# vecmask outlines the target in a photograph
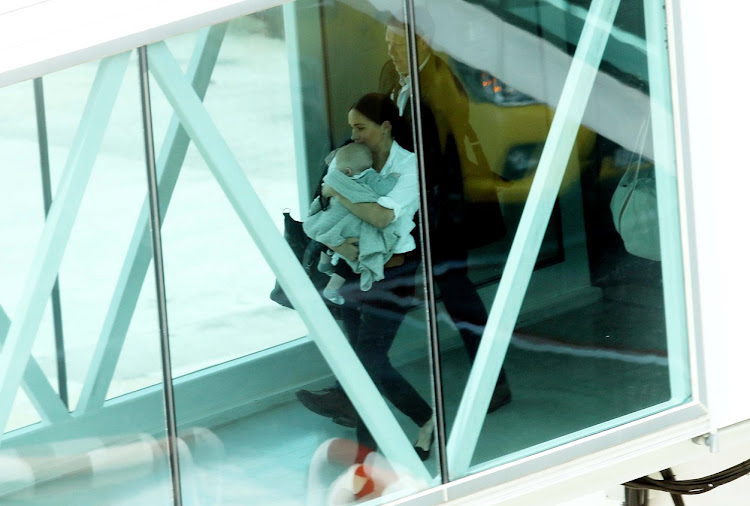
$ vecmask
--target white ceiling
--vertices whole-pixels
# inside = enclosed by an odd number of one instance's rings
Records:
[[[78,0],[3,0],[0,17],[0,87],[66,68],[83,62],[97,59],[186,32],[280,4],[286,0]]]

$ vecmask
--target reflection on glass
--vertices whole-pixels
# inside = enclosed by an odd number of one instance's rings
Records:
[[[686,401],[689,396],[681,279],[679,242],[664,243],[664,237],[679,238],[672,144],[667,119],[657,123],[669,101],[668,91],[668,67],[657,49],[650,67],[646,59],[646,15],[658,34],[665,21],[657,9],[644,12],[642,2],[621,2],[609,37],[591,98],[583,97],[586,109],[568,161],[550,168],[563,176],[544,236],[523,226],[520,213],[531,215],[546,202],[531,199],[530,191],[542,164],[544,149],[560,139],[549,137],[553,122],[577,107],[555,110],[569,74],[577,79],[571,63],[577,51],[588,11],[576,3],[499,5],[494,2],[473,2],[469,8],[450,1],[431,4],[415,10],[421,105],[433,114],[421,118],[425,141],[431,239],[435,280],[454,328],[441,326],[444,396],[451,439],[473,429],[460,416],[466,406],[465,380],[474,352],[467,344],[467,329],[492,340],[496,329],[486,329],[487,313],[499,286],[497,281],[477,288],[484,302],[468,304],[462,313],[450,299],[471,300],[477,285],[463,279],[480,280],[471,261],[471,237],[492,234],[501,214],[508,233],[490,255],[506,258],[511,250],[540,238],[535,268],[528,281],[499,379],[507,378],[512,388],[512,402],[496,403],[498,388],[489,397],[489,411],[474,450],[447,454],[449,464],[470,459],[475,471],[511,460],[631,421]],[[669,147],[654,164],[652,138],[668,141],[654,144]],[[515,263],[509,261],[501,277],[517,280]],[[478,218],[469,212],[479,200],[496,209],[483,208]],[[461,276],[463,289],[448,283],[446,275]],[[513,311],[511,302],[492,311]],[[459,464],[452,478],[468,472]],[[430,144],[435,147],[434,161],[429,160]],[[480,149],[470,141],[474,130]],[[392,53],[394,65],[398,71],[399,59]],[[672,231],[665,233],[665,216]],[[664,300],[678,301],[665,308]],[[657,190],[662,208],[657,212]],[[465,346],[455,339],[456,329]]]
[[[385,237],[385,254],[376,259],[374,282],[371,288],[366,282],[366,271],[357,264],[351,250],[337,242],[322,241],[361,275],[352,275],[351,268],[344,267],[347,283],[339,290],[345,302],[340,310],[343,329],[357,356],[381,393],[397,410],[396,414],[415,449],[403,449],[413,460],[404,469],[390,458],[384,440],[377,438],[376,429],[388,423],[384,417],[366,417],[362,409],[356,409],[359,395],[366,395],[364,389],[346,390],[346,396],[336,384],[321,390],[304,389],[297,392],[297,398],[309,410],[340,423],[346,414],[355,423],[357,443],[366,447],[381,449],[395,470],[393,484],[371,475],[363,478],[376,489],[390,487],[389,491],[415,491],[426,485],[425,478],[434,473],[437,457],[434,452],[435,426],[429,391],[430,373],[425,360],[428,349],[424,338],[423,307],[412,299],[422,282],[421,275],[416,276],[421,260],[417,253],[420,239],[416,225],[416,212],[419,206],[417,161],[412,152],[414,143],[403,105],[378,85],[383,63],[388,61],[388,46],[382,38],[385,32],[384,16],[364,1],[322,8],[325,56],[328,87],[322,90],[332,112],[330,119],[332,136],[343,141],[346,137],[370,151],[373,169],[380,178],[397,176],[396,183],[384,196],[355,201],[355,196],[339,183],[339,172],[347,166],[342,150],[336,153],[323,180],[322,197],[332,196],[363,222],[356,253],[360,264],[367,263],[371,248],[368,227],[375,226],[378,237]],[[393,364],[400,348],[398,334],[410,340],[410,355],[402,368]],[[426,473],[412,452],[428,465]],[[363,175],[357,180],[359,185],[367,184]],[[346,44],[355,37],[361,44]],[[377,454],[370,454],[366,459],[378,459]],[[349,500],[356,500],[359,496],[356,492]]]
[[[42,197],[41,176],[33,82],[29,81],[1,89],[0,100],[9,110],[2,123],[2,144],[6,159],[0,176],[5,183],[0,186],[0,199],[3,211],[0,224],[2,247],[2,261],[0,265],[0,276],[3,280],[0,295],[0,342],[4,342],[26,280],[37,241],[44,224],[44,206]],[[43,369],[45,378],[57,389],[56,370],[52,319],[50,313],[46,312],[41,320],[33,355]],[[24,393],[19,392],[4,430],[12,430],[37,422],[40,418],[31,401]]]
[[[144,334],[134,361],[118,354],[130,322],[120,321],[116,330],[108,329],[108,316],[117,304],[112,300],[125,259],[127,241],[146,193],[145,168],[141,146],[140,107],[135,62],[125,53],[42,77],[2,89],[0,99],[6,112],[1,127],[4,161],[2,168],[2,236],[4,241],[0,295],[0,339],[4,341],[0,358],[0,426],[4,427],[0,450],[0,502],[11,504],[85,504],[120,503],[123,497],[149,504],[169,504],[172,498],[164,442],[164,409],[159,385],[136,393],[139,388],[159,383],[158,340],[158,329],[152,313],[138,314],[134,320]],[[53,316],[49,298],[58,277],[61,311]],[[116,403],[104,403],[109,386],[123,395]],[[129,370],[129,381],[112,377],[116,366]],[[52,202],[46,222],[44,203],[47,183]],[[153,370],[158,375],[152,382],[147,379]]]
[[[165,251],[166,283],[171,296],[169,301],[170,335],[175,341],[173,348],[173,372],[178,376],[303,337],[306,332],[295,312],[279,306],[268,298],[275,277],[245,229],[243,223],[201,155],[175,134],[179,123],[160,87],[153,83],[155,142],[167,179],[177,181],[173,191],[164,185],[160,188],[164,222],[162,233]],[[204,91],[206,109],[277,224],[281,226],[283,209],[290,208],[294,217],[299,217],[286,50],[283,38],[265,35],[266,26],[258,16],[246,16],[221,27],[168,40],[167,45],[175,58]],[[212,56],[214,64],[204,64],[198,71],[189,64],[201,55]],[[256,102],[250,97],[264,97]]]
[[[377,93],[377,68],[369,68],[356,55],[340,54],[338,42],[365,29],[378,34],[376,52],[365,59],[387,61],[383,23],[369,3],[337,4],[305,0],[149,46],[158,154],[164,174],[160,192],[171,347],[175,363],[177,416],[182,440],[193,425],[208,427],[224,448],[211,454],[181,454],[181,464],[213,478],[191,485],[200,497],[215,497],[220,489],[225,502],[265,503],[315,501],[314,497],[350,502],[366,497],[409,493],[425,488],[437,473],[431,380],[419,254],[419,184],[410,126],[389,96]],[[311,271],[323,271],[325,294],[311,292],[299,266],[289,264],[282,232],[295,250],[292,226],[283,219],[285,209],[296,219],[307,218],[303,232],[319,245],[297,253]],[[291,303],[280,306],[269,295],[278,276]],[[193,148],[175,131],[181,121],[191,138]],[[186,86],[193,86],[195,96],[186,98]]]
[[[449,0],[418,4],[412,48],[401,2],[301,0],[148,46],[157,160],[183,496],[207,504],[345,503],[407,495],[439,483],[443,456],[452,479],[566,443],[664,410],[689,399],[676,187],[666,57],[650,45],[665,38],[662,9],[624,1],[609,32],[578,42],[593,25],[581,2],[532,4]],[[5,426],[0,457],[12,456],[14,473],[0,478],[0,497],[73,502],[136,496],[139,503],[168,504],[170,496],[163,430],[158,342],[145,183],[135,59],[123,54],[45,77],[50,181],[59,209],[45,222],[38,159],[44,148],[35,124],[31,82],[5,88],[0,97],[14,113],[0,122],[8,162],[2,168],[3,285],[0,289],[0,421]],[[56,353],[49,292],[59,273],[65,357]],[[42,487],[25,470],[38,464],[46,470]],[[598,61],[597,40],[604,50],[598,74],[578,61]],[[440,365],[442,394],[435,404],[433,372]],[[73,418],[61,398],[58,380],[68,388]],[[429,351],[440,340],[439,365]],[[422,135],[416,147],[411,127]]]

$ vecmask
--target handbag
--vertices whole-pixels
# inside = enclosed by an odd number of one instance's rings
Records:
[[[615,228],[620,235],[628,252],[636,256],[657,261],[661,259],[657,202],[656,182],[653,169],[647,170],[642,167],[642,154],[645,141],[645,134],[642,129],[643,139],[638,160],[636,164],[629,163],[628,168],[618,184],[610,203],[610,207]]]
[[[294,254],[300,262],[304,270],[313,283],[316,289],[321,292],[328,282],[329,276],[317,270],[317,265],[320,254],[326,247],[322,244],[309,238],[304,232],[302,223],[292,218],[289,210],[285,210],[283,214],[284,218],[284,238],[291,248]],[[270,299],[283,306],[294,309],[293,305],[277,280],[270,294]],[[339,306],[328,306],[334,308]]]
[[[323,290],[330,280],[330,276],[319,271],[317,267],[320,257],[320,253],[328,249],[325,245],[308,237],[303,228],[303,223],[292,218],[289,209],[283,211],[284,223],[284,238],[287,242],[308,276],[335,318],[340,320],[341,314],[341,307],[329,301],[326,297],[322,297]],[[271,300],[285,307],[295,309],[277,280],[269,296]],[[312,199],[320,197],[321,207],[325,210],[329,199],[323,198],[321,194],[322,185],[326,172],[324,168]],[[331,163],[338,149],[334,149],[326,157],[324,162],[326,167]],[[344,144],[348,144],[353,141],[349,140]]]

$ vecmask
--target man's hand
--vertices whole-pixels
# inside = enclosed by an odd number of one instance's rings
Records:
[[[358,245],[359,239],[355,237],[346,239],[345,242],[340,245],[336,246],[332,246],[328,245],[329,248],[348,260],[352,261],[356,261],[358,259],[359,251]]]

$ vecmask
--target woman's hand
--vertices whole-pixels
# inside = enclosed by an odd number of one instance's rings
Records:
[[[330,190],[337,197],[337,201],[346,208],[353,214],[360,219],[379,229],[385,227],[395,219],[395,214],[393,210],[382,206],[376,202],[365,202],[353,203],[349,200],[331,188]],[[324,196],[326,192],[326,187],[324,186],[322,191]]]
[[[338,194],[331,186],[324,183],[322,185],[321,194],[323,197],[327,197],[329,198],[337,196]]]
[[[359,239],[355,237],[346,239],[341,245],[335,246],[327,245],[329,248],[348,260],[352,261],[356,261],[358,259],[359,251],[358,245]]]

